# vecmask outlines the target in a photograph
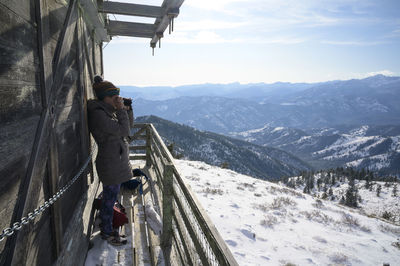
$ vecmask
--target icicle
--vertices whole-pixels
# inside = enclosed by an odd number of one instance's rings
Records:
[[[171,30],[172,24],[171,26],[172,22],[172,20],[170,17],[169,22],[169,34],[171,34]]]
[[[152,54],[154,57],[154,50],[156,46],[156,43],[150,43],[150,45],[152,49]]]
[[[161,48],[161,39],[163,36],[163,32],[157,32],[156,35],[159,41],[159,48]]]

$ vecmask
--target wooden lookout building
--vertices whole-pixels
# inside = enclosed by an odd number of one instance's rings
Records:
[[[96,147],[87,127],[87,100],[94,98],[92,83],[95,75],[103,75],[102,43],[111,41],[112,36],[126,36],[148,38],[153,49],[167,30],[173,28],[173,19],[178,16],[183,0],[164,0],[161,6],[140,5],[97,0],[0,0],[0,231],[0,265],[83,265],[89,246],[89,241],[92,234],[95,213],[92,202],[102,189],[94,166]],[[173,159],[152,124],[136,124],[132,132],[131,161],[145,162],[143,168],[153,180],[144,187],[144,195],[151,194],[162,221],[162,232],[153,232],[139,216],[138,209],[146,198],[133,193],[124,194],[130,221],[125,231],[133,234],[133,264],[142,265],[237,265],[231,253],[200,205],[175,168]],[[154,18],[154,23],[138,23],[107,20],[107,14],[119,14]],[[148,257],[142,257],[147,251]]]

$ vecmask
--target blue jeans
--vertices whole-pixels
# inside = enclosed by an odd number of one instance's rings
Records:
[[[101,227],[102,232],[107,234],[111,234],[113,230],[112,226],[113,216],[113,209],[114,205],[117,200],[117,197],[120,190],[120,184],[116,184],[118,185],[109,185],[107,186],[103,185],[103,194],[102,203],[100,211],[100,218],[102,222],[102,229]]]

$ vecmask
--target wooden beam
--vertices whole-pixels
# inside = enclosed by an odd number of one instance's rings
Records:
[[[154,35],[153,36],[151,42],[151,47],[155,47],[156,43],[160,40],[161,36],[156,33],[163,33],[166,29],[170,23],[170,19],[173,18],[169,16],[168,13],[173,10],[179,10],[180,6],[183,4],[184,0],[164,0],[162,7],[165,11],[165,13],[163,17],[159,18],[156,19],[155,24],[156,26],[157,24],[157,28]]]
[[[125,15],[137,16],[154,18],[161,17],[163,14],[163,10],[161,7],[155,6],[143,5],[126,3],[114,2],[106,1],[108,2],[103,2],[103,6],[101,10],[99,10],[100,12],[107,13]]]
[[[155,32],[156,28],[155,24],[140,23],[117,21],[110,20],[109,23],[107,27],[107,31],[109,35],[114,36],[124,36],[135,37],[152,38]]]
[[[96,36],[98,37],[100,41],[104,41],[106,42],[110,41],[106,31],[105,28],[103,20],[99,15],[97,6],[93,3],[96,1],[90,0],[80,0],[80,6],[84,12],[84,16],[85,21],[93,27],[95,31]]]

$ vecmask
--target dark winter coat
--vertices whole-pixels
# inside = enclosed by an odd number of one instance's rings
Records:
[[[101,182],[105,185],[119,184],[127,181],[132,178],[132,171],[129,159],[129,147],[127,142],[124,138],[130,135],[129,118],[125,109],[115,110],[114,107],[101,101],[91,100],[88,103],[89,128],[98,146],[98,152],[96,160],[96,169]]]

